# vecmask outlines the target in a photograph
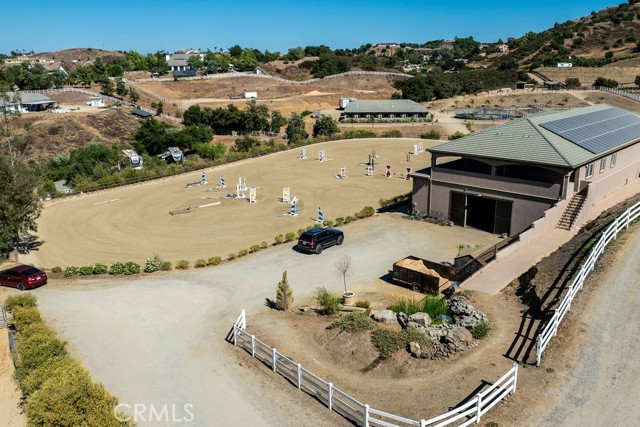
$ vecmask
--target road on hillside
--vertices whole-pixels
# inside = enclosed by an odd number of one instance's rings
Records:
[[[342,281],[336,274],[334,264],[343,256],[350,255],[354,272],[348,279],[349,287],[357,294],[376,285],[376,279],[386,274],[393,262],[410,254],[435,260],[452,260],[460,243],[476,244],[495,243],[497,238],[487,233],[456,227],[441,227],[426,223],[401,219],[399,214],[386,214],[378,217],[356,222],[343,228],[346,237],[344,245],[328,249],[319,256],[299,253],[287,244],[212,268],[118,279],[107,278],[66,284],[52,283],[36,291],[44,317],[68,342],[72,353],[82,361],[96,379],[125,404],[154,405],[157,411],[168,405],[177,418],[189,418],[185,404],[194,415],[192,427],[231,426],[291,426],[295,425],[338,426],[351,424],[312,399],[301,397],[296,387],[281,387],[268,369],[250,370],[235,363],[240,350],[223,340],[243,307],[247,310],[248,324],[252,323],[252,314],[265,309],[265,298],[274,298],[276,284],[286,269],[297,302],[305,301],[320,285],[337,294],[342,287]],[[139,426],[175,426],[175,422],[149,422],[147,411],[138,422]]]
[[[640,323],[640,270],[638,261],[640,257],[640,229],[636,229],[619,252],[613,265],[609,266],[607,272],[585,311],[584,320],[588,337],[568,382],[562,389],[558,390],[548,413],[534,424],[538,427],[550,427],[554,426],[573,427],[595,426],[620,427],[637,425],[640,418],[640,380],[640,342],[637,335],[637,327]]]

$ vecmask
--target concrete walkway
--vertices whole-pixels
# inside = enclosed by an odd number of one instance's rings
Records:
[[[463,289],[479,291],[490,294],[497,294],[514,280],[542,259],[552,253],[562,245],[575,236],[581,227],[598,216],[604,211],[622,202],[628,198],[640,193],[640,179],[636,179],[631,183],[610,194],[593,206],[590,214],[573,229],[569,231],[556,228],[545,234],[521,246],[511,253],[489,264],[483,269],[462,284]]]

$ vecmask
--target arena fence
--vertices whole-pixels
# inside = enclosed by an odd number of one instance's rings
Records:
[[[244,308],[233,325],[232,334],[233,344],[242,348],[269,367],[299,389],[314,397],[322,404],[359,426],[404,427],[408,426],[431,427],[441,427],[450,426],[461,427],[479,423],[482,417],[505,397],[516,392],[518,367],[515,363],[503,376],[487,389],[479,393],[469,401],[446,413],[429,419],[415,420],[384,412],[361,402],[304,368],[299,364],[269,346],[245,331],[247,324]]]
[[[0,305],[0,328],[6,328],[9,326],[10,322],[10,315],[7,311],[5,306],[4,305]]]
[[[587,277],[594,267],[596,262],[607,246],[611,241],[616,239],[619,232],[628,228],[631,222],[637,219],[640,215],[640,201],[615,219],[607,229],[603,233],[591,251],[586,261],[581,267],[578,273],[558,307],[549,321],[537,337],[536,360],[536,365],[540,365],[542,355],[553,337],[556,336],[560,323],[571,308],[571,303],[577,294],[582,288]]]

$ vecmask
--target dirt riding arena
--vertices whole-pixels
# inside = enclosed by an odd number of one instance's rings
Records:
[[[366,206],[378,207],[379,199],[411,192],[411,181],[399,177],[409,165],[415,170],[431,165],[428,152],[411,156],[411,163],[406,163],[407,156],[415,144],[422,142],[426,148],[439,142],[411,139],[363,139],[331,142],[307,146],[307,159],[301,160],[297,149],[206,170],[207,185],[184,186],[188,183],[201,181],[201,171],[166,179],[52,202],[45,207],[38,222],[38,235],[44,242],[38,250],[20,259],[46,268],[84,265],[129,260],[140,262],[155,254],[174,263],[183,258],[193,263],[196,259],[227,255],[263,242],[272,243],[277,234],[292,232],[315,223],[318,205],[322,208],[325,220],[354,214]],[[227,193],[236,193],[236,185],[241,177],[246,180],[246,187],[257,187],[257,203],[248,203],[249,190],[245,191],[246,198],[227,198]],[[290,187],[291,196],[300,198],[298,216],[283,215],[290,209],[289,204],[281,202],[283,187]],[[365,165],[372,150],[378,155],[373,176],[368,176]],[[317,160],[319,150],[325,150],[327,160],[321,163]],[[227,188],[218,188],[221,173],[225,179]],[[387,163],[391,165],[392,177],[384,177]],[[191,212],[170,215],[170,211],[183,211],[191,205]],[[341,167],[346,167],[346,178],[338,179]]]

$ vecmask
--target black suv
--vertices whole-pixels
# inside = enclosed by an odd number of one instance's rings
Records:
[[[303,232],[299,238],[297,246],[301,251],[312,252],[318,254],[322,253],[324,248],[334,245],[341,245],[345,239],[342,231],[336,229],[322,228],[313,228],[313,229]]]

